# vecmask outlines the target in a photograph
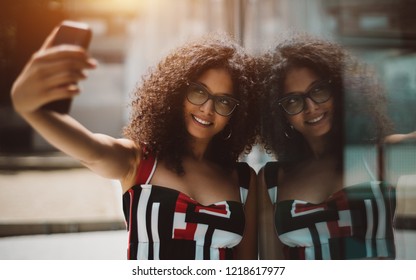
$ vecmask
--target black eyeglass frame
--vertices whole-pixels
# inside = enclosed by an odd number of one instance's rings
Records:
[[[209,100],[213,100],[214,104],[214,109],[216,113],[222,116],[226,117],[231,115],[239,105],[241,103],[237,99],[227,95],[214,95],[207,87],[202,84],[195,82],[187,82],[187,88],[185,92],[186,96],[186,98],[191,104],[195,105],[200,106],[204,104]],[[204,102],[200,103],[195,103],[190,100],[188,96],[190,86],[194,86],[203,90],[203,92],[207,94],[207,98]],[[223,114],[219,112],[218,111],[216,106],[217,102],[218,99],[222,99],[225,98],[229,100],[230,100],[236,104],[234,106],[228,114]]]
[[[292,92],[288,93],[285,97],[276,100],[276,102],[284,111],[286,113],[289,115],[296,115],[302,112],[305,108],[306,104],[305,100],[307,99],[305,98],[310,98],[311,100],[317,104],[321,104],[327,102],[333,95],[331,87],[332,80],[327,80],[329,81],[320,81],[316,83],[305,92]],[[303,99],[302,100],[303,105],[299,111],[294,113],[288,112],[282,103],[286,100],[294,97],[295,96]],[[321,87],[323,86],[328,87],[329,93],[328,98],[324,100],[320,101],[315,100],[313,96],[311,95],[312,91],[316,89],[317,87]]]

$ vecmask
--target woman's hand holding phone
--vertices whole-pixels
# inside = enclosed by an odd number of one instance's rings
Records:
[[[86,77],[84,70],[96,68],[96,62],[88,56],[86,51],[91,37],[91,32],[89,28],[84,27],[78,23],[68,22],[64,22],[50,34],[39,51],[34,54],[24,68],[12,88],[12,99],[15,109],[20,113],[30,112],[39,109],[56,111],[60,113],[68,113],[72,98],[79,93],[78,82]]]

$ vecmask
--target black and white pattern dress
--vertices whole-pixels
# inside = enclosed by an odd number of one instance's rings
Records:
[[[299,200],[290,200],[278,201],[277,197],[278,191],[277,177],[278,167],[278,162],[268,162],[264,169],[265,178],[271,200],[275,206],[275,226],[280,240],[283,244],[285,259],[373,259],[382,258],[395,259],[395,248],[392,221],[395,207],[395,192],[393,188],[388,188],[384,183],[373,181],[346,187],[332,195],[324,201],[317,204]]]
[[[222,201],[209,205],[202,205],[182,192],[166,187],[153,185],[149,183],[157,164],[157,160],[150,155],[144,160],[142,160],[138,170],[137,184],[123,195],[123,208],[128,231],[128,259],[142,259],[147,260],[168,259],[233,259],[233,248],[241,241],[244,231],[245,219],[243,206],[247,196],[250,177],[250,171],[247,163],[238,163],[238,168],[241,202],[233,201]]]

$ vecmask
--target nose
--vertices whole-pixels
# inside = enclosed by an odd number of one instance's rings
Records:
[[[215,107],[214,100],[210,99],[209,98],[206,102],[201,105],[200,106],[200,111],[209,114],[213,114],[215,110]]]
[[[310,112],[316,110],[318,108],[319,104],[318,104],[311,99],[310,97],[306,97],[304,100],[305,104],[305,112]]]

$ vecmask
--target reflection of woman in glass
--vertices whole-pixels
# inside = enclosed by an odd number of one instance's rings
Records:
[[[385,143],[388,144],[403,143],[412,141],[416,141],[416,131],[414,131],[409,133],[403,134],[398,134],[388,135],[385,139]]]
[[[291,38],[283,41],[271,52],[262,57],[264,93],[262,113],[262,129],[261,133],[266,149],[273,153],[278,161],[267,163],[259,173],[258,196],[260,232],[260,257],[266,259],[351,259],[374,258],[395,258],[395,250],[392,223],[392,217],[395,206],[394,194],[383,182],[373,181],[351,186],[345,186],[343,161],[344,145],[348,142],[361,140],[368,144],[379,145],[388,129],[388,122],[382,110],[383,99],[379,89],[372,84],[365,72],[341,47],[333,43],[305,35],[296,35]],[[359,120],[367,122],[371,126],[365,126],[365,136],[362,131],[357,135],[348,135],[349,123],[349,116],[365,116]]]
[[[42,135],[57,148],[77,159],[94,172],[105,177],[120,180],[123,191],[123,206],[129,233],[128,259],[230,259],[235,258],[250,259],[257,258],[255,173],[246,163],[237,164],[238,156],[252,145],[255,138],[255,120],[252,116],[251,93],[253,82],[254,60],[243,52],[241,47],[225,36],[209,37],[186,44],[172,52],[147,76],[135,92],[132,108],[132,119],[125,129],[126,139],[118,139],[105,135],[92,133],[68,115],[42,109],[43,105],[51,101],[75,96],[78,92],[76,82],[85,77],[82,70],[95,67],[83,49],[71,46],[49,47],[53,33],[40,51],[36,53],[28,63],[13,87],[12,96],[15,109]]]

